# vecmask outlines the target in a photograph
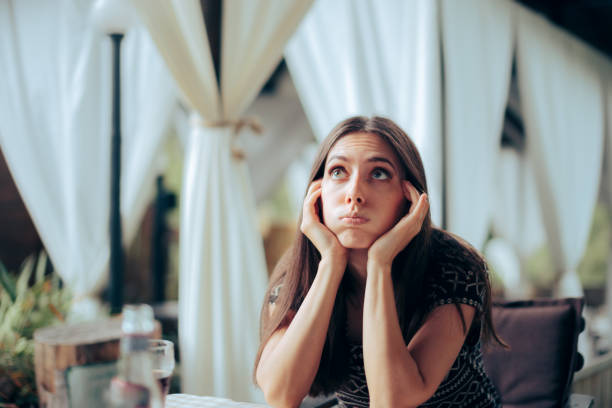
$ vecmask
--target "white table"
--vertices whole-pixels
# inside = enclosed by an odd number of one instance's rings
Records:
[[[266,405],[251,403],[237,402],[229,399],[205,396],[198,396],[187,394],[171,394],[166,397],[165,408],[206,408],[211,407],[234,408],[270,408]]]

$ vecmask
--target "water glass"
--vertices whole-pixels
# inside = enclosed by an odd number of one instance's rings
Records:
[[[149,341],[148,349],[150,353],[153,367],[153,372],[155,377],[159,383],[163,398],[165,399],[170,387],[170,380],[175,367],[174,346],[173,342],[166,340],[153,339]]]

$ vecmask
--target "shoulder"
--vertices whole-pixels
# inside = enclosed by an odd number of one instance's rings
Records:
[[[478,251],[466,241],[459,237],[446,231],[439,229],[433,229],[431,239],[431,254],[433,263],[439,265],[447,265],[451,264],[459,266],[465,269],[486,268],[485,260]]]
[[[470,305],[481,311],[487,288],[486,274],[487,270],[486,262],[476,249],[460,238],[442,230],[435,229],[432,231],[430,265],[426,279],[428,292],[427,294],[431,307],[444,304],[459,303]]]
[[[432,231],[430,259],[430,266],[431,272],[436,272],[444,276],[458,273],[470,276],[481,274],[488,268],[482,255],[473,247],[468,243],[459,237],[443,230],[435,229]]]

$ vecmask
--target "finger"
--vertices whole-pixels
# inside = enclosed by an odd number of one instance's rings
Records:
[[[313,180],[315,181],[311,182],[308,188],[306,195],[307,196],[315,189],[321,186],[322,180],[323,179],[319,179],[317,180]]]
[[[426,193],[422,193],[420,197],[416,207],[415,209],[415,213],[418,214],[419,220],[419,222],[421,225],[426,216],[429,210],[429,201],[428,196]]]
[[[316,191],[321,189],[321,186],[322,180],[319,179],[314,181],[309,185],[307,193],[305,198],[304,201],[309,201],[312,199],[312,195],[317,193],[316,192]]]
[[[305,210],[306,210],[311,214],[316,214],[315,207],[317,200],[321,195],[322,190],[320,186],[312,186],[312,188],[309,188],[309,192],[306,198],[305,199],[304,204]]]
[[[404,218],[400,221],[404,224],[415,224],[420,228],[424,219],[428,213],[429,207],[428,195],[424,193],[420,195],[414,190],[413,195],[414,198],[416,196],[410,209],[409,213],[403,217]]]
[[[419,194],[417,190],[410,182],[406,181],[405,182],[405,187],[408,192],[409,196],[409,198],[408,198],[411,203],[408,213],[411,214],[415,211],[416,205],[418,203],[419,199]]]

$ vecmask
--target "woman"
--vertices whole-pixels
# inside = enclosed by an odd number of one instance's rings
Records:
[[[341,122],[323,142],[312,169],[296,242],[275,268],[262,310],[261,343],[255,365],[255,379],[272,407],[297,407],[307,394],[336,393],[340,407],[407,407],[426,406],[471,407],[499,407],[499,396],[482,367],[480,339],[500,341],[491,324],[490,287],[485,263],[475,250],[443,230],[432,227],[423,165],[414,143],[396,124],[385,118],[354,117]]]

